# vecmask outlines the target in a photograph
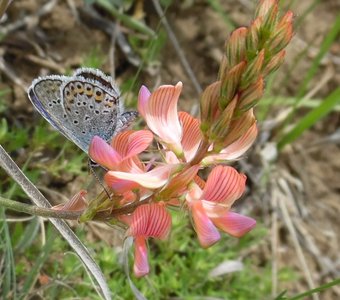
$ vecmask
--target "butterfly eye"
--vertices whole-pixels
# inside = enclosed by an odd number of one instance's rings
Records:
[[[104,93],[103,92],[100,88],[95,88],[94,95],[95,93],[94,97],[95,95],[95,101],[99,102],[103,101],[104,97]]]
[[[92,85],[88,84],[86,84],[85,87],[85,94],[90,97],[93,95],[93,89]]]

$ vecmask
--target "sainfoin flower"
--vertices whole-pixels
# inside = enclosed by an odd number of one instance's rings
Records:
[[[138,207],[131,216],[131,223],[127,235],[134,237],[135,251],[134,268],[134,273],[138,278],[149,273],[148,252],[146,242],[148,238],[165,239],[169,234],[171,227],[171,216],[167,211],[163,203],[153,203],[149,204],[145,204]]]
[[[230,211],[232,204],[244,193],[245,187],[246,176],[237,172],[234,168],[227,166],[216,166],[210,174],[203,190],[197,184],[192,184],[190,192],[187,195],[187,202],[192,214],[195,229],[202,247],[208,247],[217,242],[220,238],[220,234],[217,228],[235,237],[240,237],[252,229],[256,225],[256,221],[252,218],[235,213]]]

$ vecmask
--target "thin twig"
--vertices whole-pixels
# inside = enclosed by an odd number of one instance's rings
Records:
[[[185,55],[174,33],[171,28],[171,27],[166,18],[160,4],[158,0],[153,0],[153,3],[162,23],[168,34],[169,38],[173,45],[182,64],[189,77],[193,84],[195,89],[199,95],[201,94],[202,90],[202,89],[189,63],[185,56]]]
[[[293,242],[297,255],[301,264],[301,268],[306,278],[307,282],[308,285],[310,289],[314,289],[315,288],[315,284],[313,279],[309,268],[305,257],[299,242],[297,234],[291,218],[286,205],[284,197],[279,197],[279,204],[283,217],[284,220]],[[285,192],[287,192],[287,188],[286,183],[285,181],[279,179],[278,184]],[[314,294],[312,296],[314,300],[319,300],[319,299],[318,295]]]

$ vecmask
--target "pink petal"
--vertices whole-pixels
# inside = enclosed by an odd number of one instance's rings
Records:
[[[68,202],[54,206],[51,208],[55,210],[70,211],[83,211],[88,205],[85,199],[85,197],[87,193],[87,191],[83,190],[81,190],[68,201]]]
[[[132,131],[134,130],[127,130],[120,133],[112,139],[112,147],[117,150],[117,151],[122,157],[127,158],[131,157],[140,153],[147,149],[151,143],[153,139],[153,135],[150,131],[146,130]]]
[[[151,94],[149,90],[143,85],[140,89],[138,97],[138,110],[142,117],[145,119],[146,111],[148,103],[149,98]]]
[[[212,219],[213,223],[219,228],[225,232],[235,237],[241,237],[255,227],[257,221],[249,217],[245,216],[233,212],[229,212],[222,217]]]
[[[179,114],[179,118],[182,124],[183,130],[183,134],[182,141],[181,141],[185,157],[187,162],[191,161],[195,155],[203,137],[200,128],[200,123],[198,119],[194,118],[189,114],[185,112],[180,112]]]
[[[114,169],[120,163],[122,159],[118,152],[117,152],[101,138],[98,136],[94,136],[92,140],[91,141],[89,149],[89,155],[92,160],[101,165],[109,169]]]
[[[155,168],[149,172],[143,173],[131,173],[116,171],[109,171],[105,176],[105,180],[119,179],[128,181],[136,183],[136,184],[149,189],[154,189],[159,188],[166,184],[168,180],[172,170],[173,170],[174,166],[170,165],[164,165]]]
[[[146,241],[144,237],[139,236],[135,238],[135,242],[134,263],[134,268],[133,266],[135,276],[139,278],[140,277],[147,275],[149,273],[148,252],[146,244]]]
[[[223,216],[229,211],[229,207],[226,205],[222,203],[220,203],[209,201],[201,200],[203,207],[205,211],[209,218],[217,218]]]
[[[191,207],[192,215],[194,223],[195,230],[198,236],[199,241],[201,245],[203,248],[207,248],[211,246],[217,242],[220,238],[220,234],[215,226],[206,214],[201,202],[202,201],[194,201],[196,202],[192,202]]]
[[[221,202],[230,206],[232,205],[234,201],[238,199],[244,193],[245,187],[246,176],[237,172],[237,170],[229,166],[216,166],[212,171],[208,177],[204,190],[202,197],[202,199],[209,201],[216,202],[220,203]]]
[[[255,140],[257,136],[258,131],[256,123],[254,123],[244,135],[243,135],[237,140],[221,151],[220,154],[212,155],[211,155],[207,157],[203,160],[204,164],[215,164],[221,161],[229,161],[234,160],[239,158],[251,147]]]
[[[122,194],[128,191],[139,188],[140,186],[139,184],[133,181],[120,179],[115,176],[114,176],[109,172],[107,172],[104,177],[104,179],[106,183],[111,189],[120,194]]]
[[[181,147],[180,143],[182,135],[182,128],[178,118],[177,109],[177,105],[178,99],[182,89],[182,84],[180,81],[176,86],[166,85],[161,86],[153,93],[151,95],[145,108],[145,120],[149,128],[156,134],[160,137],[163,142],[174,147],[176,151],[180,151]]]
[[[155,203],[145,204],[140,206],[133,212],[131,225],[129,229],[128,234],[135,237],[140,236],[151,237],[159,239],[165,239],[168,235],[170,231],[171,227],[171,217],[163,204]]]

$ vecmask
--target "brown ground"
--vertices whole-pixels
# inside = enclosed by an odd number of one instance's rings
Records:
[[[339,146],[328,138],[339,126],[339,114],[332,113],[292,145],[286,148],[275,163],[269,165],[265,158],[259,162],[262,153],[267,153],[268,141],[275,141],[275,136],[263,125],[263,132],[269,133],[269,140],[258,144],[254,152],[241,166],[249,171],[250,182],[254,188],[251,198],[260,199],[254,202],[254,208],[271,228],[271,234],[263,244],[251,252],[253,256],[265,252],[267,260],[274,260],[278,267],[291,266],[301,274],[301,279],[286,287],[279,285],[278,292],[287,287],[291,292],[300,292],[313,285],[317,286],[338,277],[340,273],[339,240],[340,224],[339,182],[340,166],[340,155]],[[79,66],[95,47],[104,58],[103,70],[110,73],[109,54],[111,37],[101,29],[96,20],[93,25],[80,9],[82,1],[78,0],[60,1],[38,17],[37,12],[41,11],[43,2],[52,5],[55,1],[15,0],[8,11],[7,18],[1,25],[0,30],[9,30],[0,44],[0,57],[1,75],[0,90],[10,87],[13,91],[4,98],[11,105],[6,115],[9,124],[31,122],[33,109],[27,98],[25,89],[36,76],[50,73],[61,73]],[[224,42],[230,31],[220,14],[203,1],[193,4],[188,0],[181,4],[174,4],[167,12],[168,19],[184,52],[202,88],[215,80],[222,53]],[[340,6],[336,0],[321,1],[296,28],[296,34],[289,48],[286,62],[277,75],[274,85],[275,95],[294,96],[312,62],[324,37],[334,22]],[[161,83],[175,83],[180,80],[184,83],[181,107],[189,111],[196,108],[197,93],[180,62],[176,52],[169,42],[161,53],[157,67],[141,73],[140,82],[152,87]],[[321,99],[331,93],[340,83],[340,41],[334,43],[329,54],[323,59],[322,64],[308,89],[311,98]],[[248,24],[253,13],[253,1],[224,1],[223,10],[237,27]],[[119,84],[137,72],[138,66],[132,66],[121,50],[115,50],[115,61],[117,80]],[[144,20],[153,29],[159,24],[159,18],[149,1],[145,1]],[[294,1],[292,8],[298,23],[306,10],[315,0]],[[270,179],[265,187],[254,189],[258,184],[258,176],[251,176],[267,170],[270,168]],[[335,299],[340,296],[340,288],[336,287],[323,294],[320,299]],[[114,21],[101,8],[98,12],[105,21]],[[133,30],[121,25],[122,34],[133,36]],[[306,46],[310,46],[301,59],[297,60],[298,55]],[[268,119],[276,120],[280,111],[274,111]],[[305,260],[309,270],[303,265]],[[250,164],[254,159],[258,163]],[[132,9],[127,12],[132,15]]]

